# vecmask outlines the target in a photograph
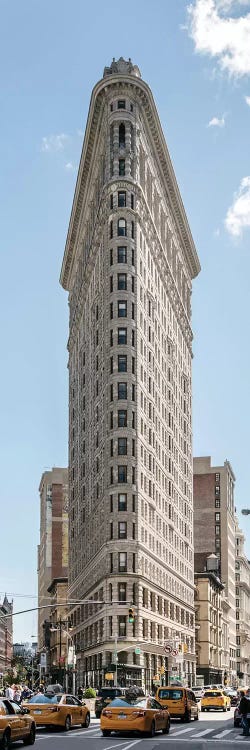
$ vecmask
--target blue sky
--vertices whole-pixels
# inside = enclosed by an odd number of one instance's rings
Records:
[[[0,392],[1,404],[1,518],[0,591],[14,592],[15,610],[35,605],[37,548],[39,533],[39,482],[42,471],[54,465],[67,465],[67,356],[68,310],[66,293],[59,287],[59,276],[91,90],[113,57],[131,57],[152,89],[203,270],[193,285],[194,364],[194,455],[210,455],[218,465],[229,458],[236,475],[236,508],[249,505],[249,433],[250,411],[249,365],[250,181],[250,1],[226,0],[167,0],[138,0],[120,7],[115,1],[85,3],[80,0],[0,0],[1,21],[0,42],[1,167],[0,178],[1,204],[1,341],[2,359]],[[34,614],[15,618],[15,639],[29,640],[37,628]],[[247,533],[249,521],[240,516],[240,523]]]

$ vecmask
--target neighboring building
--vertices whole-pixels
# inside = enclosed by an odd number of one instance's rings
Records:
[[[6,593],[2,604],[0,604],[0,673],[5,673],[7,669],[11,668],[11,662],[13,654],[13,619],[12,615],[13,611],[13,601],[8,601]]]
[[[65,669],[67,661],[68,641],[68,611],[67,606],[58,606],[67,600],[68,578],[54,578],[48,589],[51,596],[51,607],[49,620],[50,624],[50,668],[51,682],[54,683],[64,684],[65,678]]]
[[[192,280],[199,272],[200,266],[156,108],[149,86],[142,80],[138,67],[121,59],[111,64],[93,90],[60,279],[63,287],[69,291],[70,321],[69,344],[69,509],[69,595],[71,599],[88,599],[84,605],[72,608],[79,681],[100,686],[106,672],[115,670],[115,639],[118,638],[118,681],[142,683],[148,689],[161,668],[171,671],[171,661],[165,658],[164,643],[169,640],[183,646],[184,660],[181,673],[188,682],[195,679],[193,543],[192,450],[192,351],[191,300]],[[132,602],[135,622],[128,622],[128,608]],[[140,644],[141,654],[135,653],[135,644]],[[92,605],[90,599],[100,602]]]
[[[238,521],[236,518],[236,534],[235,571],[236,593],[236,647],[237,675],[240,685],[245,686],[250,686],[250,563],[247,558],[244,549],[245,536],[238,525]]]
[[[58,578],[67,577],[68,573],[68,470],[64,468],[54,468],[50,471],[43,472],[39,488],[40,496],[40,543],[38,547],[38,606],[43,606],[50,603],[52,597],[48,592],[48,588],[54,578]],[[49,620],[50,614],[49,607],[38,611],[38,648],[40,651],[44,644],[44,623]]]
[[[204,684],[220,684],[224,680],[222,657],[222,592],[224,587],[217,575],[217,570],[218,560],[215,555],[210,555],[207,560],[207,568],[205,572],[195,572],[195,583],[196,587],[195,596],[195,614],[196,636],[196,674],[204,676]]]
[[[219,567],[218,574],[225,587],[225,596],[230,608],[228,612],[229,658],[229,678],[231,682],[236,682],[236,628],[235,605],[235,522],[234,491],[235,477],[230,463],[226,460],[223,466],[211,467],[211,457],[195,457],[194,462],[194,530],[195,572],[205,570],[207,556],[214,554],[219,558]]]

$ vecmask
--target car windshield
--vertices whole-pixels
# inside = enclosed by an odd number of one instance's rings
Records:
[[[41,694],[43,693],[35,695],[30,699],[29,703],[32,704],[42,704],[53,703],[51,704],[59,703],[61,699],[61,695],[57,694],[58,695]]]
[[[221,697],[222,693],[218,691],[214,691],[210,690],[212,691],[206,691],[204,696],[205,698],[210,697]]]
[[[145,697],[143,700],[138,701],[138,699],[134,698],[129,699],[124,697],[118,697],[116,698],[110,702],[108,708],[113,707],[124,707],[122,708],[134,706],[144,707],[146,707],[146,701]]]
[[[105,688],[101,689],[99,693],[99,697],[107,698],[108,697],[115,698],[116,696],[121,694],[121,692],[116,688],[112,688],[112,687],[110,688]]]
[[[160,689],[158,692],[158,699],[161,700],[165,699],[168,700],[179,700],[182,698],[183,692],[182,690],[174,689],[169,688],[171,689]]]

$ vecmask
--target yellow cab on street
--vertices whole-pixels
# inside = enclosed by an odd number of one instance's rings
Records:
[[[199,707],[194,694],[192,690],[181,686],[169,685],[171,686],[166,686],[158,687],[156,693],[156,699],[160,702],[163,707],[166,706],[170,714],[171,718],[179,718],[184,722],[189,722],[192,718],[197,721],[199,718]]]
[[[73,695],[59,693],[55,694],[49,693],[40,693],[32,697],[29,701],[24,703],[23,706],[28,709],[29,713],[33,716],[37,726],[61,727],[67,732],[72,726],[80,725],[87,728],[90,723],[90,713],[88,707]]]
[[[26,710],[14,701],[9,700],[4,698],[0,698],[0,747],[4,750],[8,750],[13,741],[14,742],[22,740],[25,745],[34,745],[36,734],[36,725],[33,717],[27,715]]]
[[[214,689],[205,690],[203,697],[201,699],[201,712],[212,710],[221,710],[225,712],[230,710],[231,704],[230,698],[223,690]]]
[[[108,706],[102,710],[100,721],[100,726],[104,737],[110,736],[112,732],[136,732],[154,737],[156,732],[160,731],[164,734],[168,734],[170,727],[170,716],[168,710],[163,708],[157,700],[152,696],[130,699],[122,696],[116,698],[110,702]]]

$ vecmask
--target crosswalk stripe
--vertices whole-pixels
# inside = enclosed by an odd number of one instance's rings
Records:
[[[192,735],[192,739],[195,738],[199,738],[205,736],[207,734],[212,732],[214,730],[211,728],[204,730],[195,734],[196,735]]]
[[[188,732],[193,731],[193,726],[189,726],[188,728],[184,728],[178,731],[174,732],[170,730],[173,737],[175,737],[179,735],[181,735]]]
[[[221,739],[232,732],[232,729],[227,729],[229,730],[225,730],[219,733],[220,734],[213,735],[213,738],[211,739]]]

